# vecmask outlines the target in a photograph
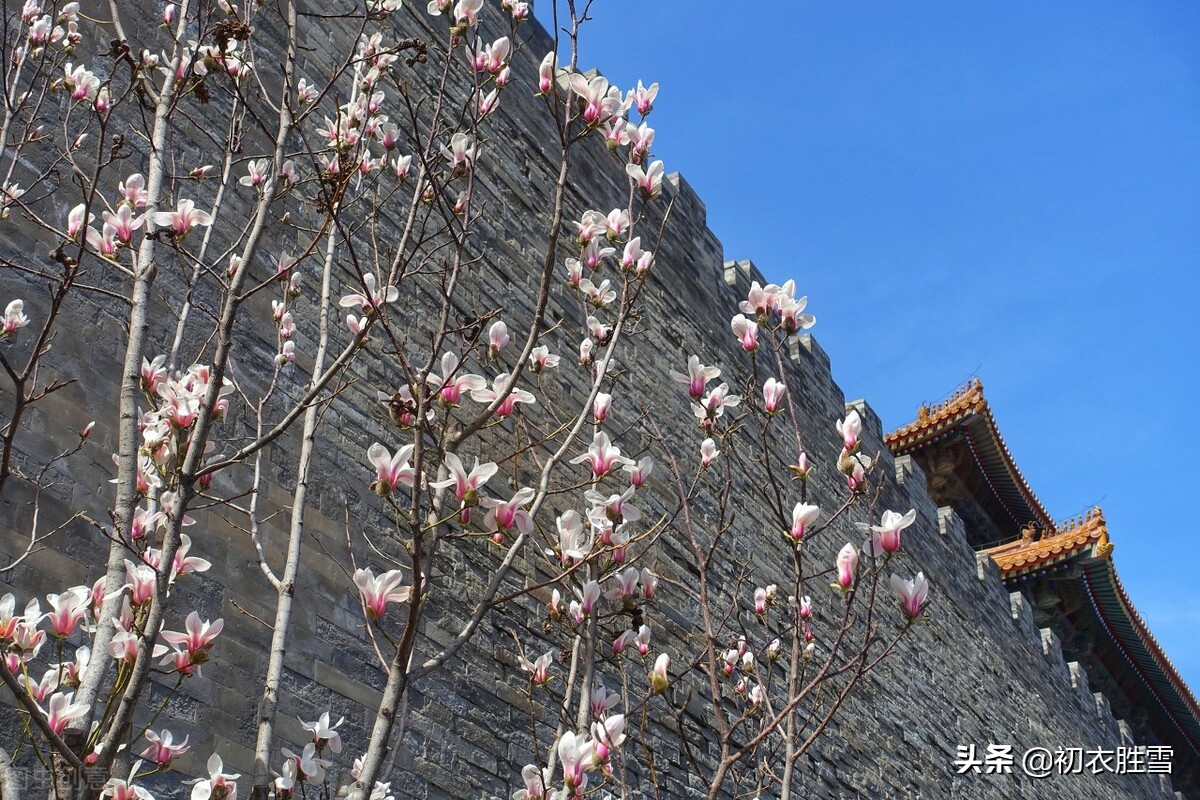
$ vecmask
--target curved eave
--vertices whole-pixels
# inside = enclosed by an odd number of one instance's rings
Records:
[[[884,437],[884,442],[895,455],[909,454],[935,443],[957,430],[963,430],[974,462],[985,481],[1014,522],[1019,525],[1035,520],[1044,530],[1056,530],[1052,519],[1023,477],[1005,443],[983,393],[982,383],[976,379],[957,391],[949,401],[938,406],[921,408],[917,420]]]
[[[1068,521],[1057,527],[1060,532],[1038,540],[1022,539],[985,550],[997,565],[1003,578],[1009,580],[1080,557],[1090,558],[1095,555],[1107,555],[1111,550],[1105,520],[1101,511],[1097,507],[1083,517]]]
[[[1187,742],[1196,756],[1200,758],[1200,706],[1133,606],[1118,578],[1111,559],[1097,558],[1081,561],[1082,581],[1096,613],[1118,649],[1139,679],[1150,691]]]

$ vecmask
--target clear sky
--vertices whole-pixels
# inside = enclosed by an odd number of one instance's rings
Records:
[[[831,356],[835,376],[849,398],[866,397],[890,430],[913,419],[919,404],[940,399],[973,376],[980,377],[1009,448],[1036,493],[1059,520],[1099,503],[1107,515],[1118,570],[1129,595],[1194,692],[1200,692],[1200,555],[1196,499],[1200,497],[1198,266],[1200,251],[1200,2],[963,1],[959,0],[745,3],[704,0],[598,0],[580,61],[628,88],[640,77],[663,85],[651,122],[658,132],[655,153],[696,187],[728,258],[752,258],[770,280],[793,278],[819,320],[813,333]]]

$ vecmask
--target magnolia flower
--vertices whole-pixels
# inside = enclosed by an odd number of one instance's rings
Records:
[[[658,578],[653,571],[648,568],[643,568],[641,572],[641,580],[643,595],[646,600],[653,600],[655,596],[658,583]]]
[[[702,443],[700,450],[701,454],[701,468],[707,468],[719,455],[721,451],[717,449],[715,441],[711,438],[706,438]]]
[[[561,560],[565,564],[572,560],[580,561],[587,557],[594,543],[594,533],[586,532],[581,517],[577,511],[572,509],[565,512],[556,519],[556,524],[559,541],[559,553]],[[547,555],[554,555],[554,551],[547,551]]]
[[[750,354],[758,349],[758,328],[757,323],[738,313],[731,321],[731,330],[739,340],[744,350]]]
[[[820,510],[818,506],[804,503],[797,503],[794,507],[792,525],[788,533],[797,544],[804,539],[807,527],[819,518]]]
[[[367,452],[368,461],[377,469],[377,479],[372,485],[372,489],[381,496],[388,496],[400,485],[412,488],[416,479],[415,471],[408,462],[414,448],[413,444],[402,446],[393,456],[380,444],[376,442],[371,445]]]
[[[636,633],[632,630],[626,630],[614,639],[612,646],[614,654],[618,654],[622,653],[626,646],[633,643],[636,638]]]
[[[190,659],[191,663],[198,664],[207,661],[207,651],[212,647],[213,641],[223,628],[223,620],[219,618],[215,622],[201,621],[198,612],[193,609],[185,620],[185,632],[164,631],[161,635],[164,640],[185,650]]]
[[[615,467],[622,467],[633,462],[629,459],[621,456],[621,451],[617,446],[612,445],[608,434],[602,431],[595,434],[593,441],[587,452],[573,459],[570,463],[577,464],[587,462],[590,466],[594,475],[600,477],[606,475]]]
[[[513,794],[511,800],[545,800],[553,794],[550,789],[554,774],[549,770],[530,764],[522,768],[522,778],[525,788],[519,790]]]
[[[391,570],[376,577],[370,569],[356,569],[353,579],[359,591],[365,608],[370,619],[377,620],[385,614],[389,603],[408,603],[412,593],[412,587],[401,585],[404,579],[402,570]]]
[[[144,734],[146,739],[150,743],[140,756],[160,766],[168,766],[175,758],[188,752],[190,748],[187,743],[189,736],[176,745],[173,740],[173,735],[171,731],[164,729],[160,733],[149,729]]]
[[[581,795],[588,782],[587,770],[592,767],[593,744],[589,741],[567,730],[560,738],[556,748],[563,772],[565,787],[563,798]]]
[[[212,215],[195,207],[195,203],[189,199],[179,199],[176,211],[154,212],[153,217],[154,226],[170,229],[178,237],[182,237],[196,226],[209,227],[212,222]]]
[[[763,387],[763,392],[765,409],[769,414],[773,414],[777,411],[782,400],[787,391],[785,384],[772,377],[766,380]]]
[[[29,319],[23,310],[24,304],[22,299],[14,299],[7,304],[0,327],[0,338],[12,336],[20,329],[28,325]]]
[[[760,587],[755,590],[754,599],[755,612],[760,615],[765,614],[767,607],[767,593],[765,588]]]
[[[801,620],[805,620],[806,621],[811,618],[812,614],[811,598],[808,596],[804,596],[800,598],[798,605],[798,614]]]
[[[578,72],[570,74],[569,83],[572,91],[578,96],[583,107],[582,119],[590,125],[597,125],[613,113],[612,104],[607,102],[609,91],[609,82],[604,76],[597,74],[590,78]]]
[[[786,333],[791,334],[810,328],[815,324],[815,316],[802,313],[807,303],[807,297],[802,297],[796,301],[786,300],[782,303],[779,310],[783,329]]]
[[[458,356],[452,352],[447,352],[442,357],[441,362],[442,376],[429,375],[427,381],[439,391],[439,400],[448,405],[457,405],[463,391],[475,392],[486,389],[487,382],[482,376],[466,373],[458,373],[460,362]]]
[[[601,392],[596,395],[593,405],[593,418],[596,423],[600,423],[606,420],[612,402],[612,398],[611,394]]]
[[[911,509],[903,515],[890,510],[885,510],[879,525],[863,526],[871,535],[865,548],[871,555],[876,556],[886,553],[898,552],[901,547],[900,532],[914,523],[916,515],[915,509]]]
[[[483,528],[501,534],[515,527],[523,534],[528,534],[533,528],[533,520],[529,513],[523,506],[532,501],[536,493],[533,488],[523,487],[516,492],[510,500],[504,501],[488,498],[482,500],[482,505],[488,509],[483,521]]]
[[[639,79],[636,89],[630,92],[633,105],[641,116],[647,116],[652,110],[654,101],[659,90],[659,85],[657,82],[653,83],[648,87],[644,86],[642,81]]]
[[[619,748],[624,741],[625,718],[623,714],[614,714],[600,721],[593,722],[591,727],[593,747],[593,761],[596,766],[600,766],[609,760],[613,749]]]
[[[539,68],[539,94],[544,95],[548,95],[553,85],[553,78],[557,68],[557,59],[555,51],[551,50],[545,56],[541,62]]]
[[[444,488],[454,485],[456,498],[465,505],[475,505],[479,499],[478,491],[498,472],[498,465],[492,462],[480,463],[477,456],[471,471],[467,471],[460,458],[454,453],[446,453],[445,467],[452,477],[429,484],[434,488]]]
[[[508,345],[510,341],[506,324],[502,321],[496,321],[490,326],[488,335],[489,343],[489,354],[492,359],[497,358],[500,351]]]
[[[309,722],[300,720],[303,728],[312,734],[315,747],[320,750],[327,746],[336,754],[341,752],[342,746],[340,735],[336,729],[344,723],[344,717],[340,718],[337,723],[330,725],[330,714],[327,710],[321,714],[317,721]]]
[[[118,185],[118,190],[123,198],[123,204],[127,203],[135,208],[141,208],[146,206],[148,202],[148,192],[145,187],[145,177],[139,173],[134,173]]]
[[[218,754],[214,753],[209,758],[206,765],[209,777],[183,782],[192,785],[190,800],[236,800],[237,792],[236,780],[241,774],[231,774],[223,772],[224,766],[222,760]],[[150,797],[147,792],[146,799]]]
[[[495,411],[498,417],[505,418],[512,415],[517,403],[532,404],[536,402],[536,397],[526,390],[518,388],[509,389],[510,376],[507,372],[495,377],[491,389],[483,388],[471,391],[471,396],[474,401],[484,404],[490,404],[496,401],[501,400]]]
[[[643,170],[641,166],[633,164],[626,164],[627,175],[632,178],[644,197],[650,199],[659,196],[662,191],[662,182],[664,171],[664,163],[660,160],[652,163],[648,170]]]
[[[301,754],[297,754],[286,748],[281,748],[281,752],[291,765],[293,779],[302,779],[311,785],[320,785],[324,780],[326,767],[331,765],[330,761],[318,757],[315,744],[309,743],[304,748]],[[288,764],[285,764],[285,777]]]
[[[352,293],[344,296],[339,300],[339,305],[344,308],[359,307],[363,314],[370,314],[382,308],[385,303],[393,303],[399,298],[399,289],[395,286],[389,285],[382,291],[377,290],[375,275],[368,273],[363,276],[363,286],[366,294]]]
[[[928,602],[929,585],[922,571],[918,572],[913,580],[905,580],[893,573],[890,578],[890,586],[900,600],[905,615],[911,619],[917,619],[922,613]]]
[[[583,584],[581,588],[575,590],[579,601],[581,613],[585,616],[589,615],[602,594],[599,582],[595,580],[591,580]]]
[[[533,662],[529,661],[522,655],[517,658],[523,670],[530,673],[532,682],[540,687],[548,684],[552,677],[549,673],[549,669],[557,653],[557,649],[553,649],[540,656]]]
[[[855,572],[858,565],[859,553],[851,543],[847,543],[839,553],[836,559],[837,577],[837,582],[834,586],[845,592],[849,591],[853,586],[855,578]]]
[[[670,377],[675,381],[688,385],[689,395],[694,399],[699,400],[705,391],[707,382],[720,376],[722,370],[713,366],[705,366],[701,364],[698,356],[692,355],[688,362],[688,371],[686,375],[670,370]]]
[[[652,632],[649,626],[642,624],[633,637],[633,641],[638,651],[639,655],[644,656],[648,654],[650,647],[650,643]]]
[[[106,229],[110,228],[114,237],[122,243],[128,243],[131,239],[134,231],[142,227],[145,220],[143,214],[134,218],[132,208],[126,204],[120,204],[115,213],[102,212],[102,216]]]
[[[456,175],[463,175],[470,171],[476,156],[476,147],[474,141],[468,134],[461,132],[455,132],[451,138],[450,145],[441,145],[441,151],[449,162],[452,173]]]
[[[670,664],[670,659],[667,653],[662,653],[657,658],[650,676],[651,694],[661,694],[666,690],[669,684],[669,676],[668,672]]]
[[[94,220],[94,215],[86,213],[86,206],[83,202],[72,208],[68,214],[67,227],[68,238],[77,239],[81,231]]]
[[[535,374],[540,373],[549,368],[554,368],[558,366],[560,362],[560,356],[550,354],[546,346],[540,345],[532,349],[529,359],[529,370]]]
[[[116,778],[112,778],[105,784],[100,796],[109,800],[154,800],[153,795],[143,787],[135,786],[132,782]],[[197,796],[194,788],[192,800],[208,800],[209,795]]]
[[[268,172],[270,167],[270,162],[267,158],[266,159],[250,160],[247,167],[249,173],[239,179],[239,183],[244,186],[252,186],[256,188],[260,187],[266,181]]]
[[[851,410],[844,420],[839,419],[836,424],[836,428],[838,432],[843,438],[844,448],[848,454],[852,454],[858,445],[862,427],[861,418],[856,410]]]

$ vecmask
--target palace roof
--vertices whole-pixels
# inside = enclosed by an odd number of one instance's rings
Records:
[[[1009,589],[1029,592],[1042,616],[1037,622],[1059,632],[1065,654],[1082,662],[1094,689],[1106,691],[1116,713],[1119,705],[1138,730],[1142,744],[1172,744],[1178,757],[1188,753],[1190,765],[1200,764],[1200,705],[1142,619],[1120,583],[1111,557],[1114,549],[1104,515],[1099,508],[1056,525],[1025,480],[1005,444],[978,380],[973,380],[944,402],[920,407],[916,420],[883,437],[895,455],[911,455],[924,468],[931,495],[941,504],[952,506],[963,519],[969,542],[992,558]],[[1174,776],[1194,788],[1200,772],[1193,766]]]

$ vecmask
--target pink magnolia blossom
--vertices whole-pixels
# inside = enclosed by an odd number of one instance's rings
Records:
[[[758,587],[755,591],[754,596],[754,600],[755,612],[760,615],[765,614],[767,607],[767,594],[766,589],[762,587]]]
[[[439,400],[443,403],[449,405],[457,405],[464,391],[474,392],[486,389],[487,382],[482,376],[466,373],[459,373],[460,360],[454,352],[448,352],[442,355],[441,364],[441,376],[430,375],[427,380],[439,393]]]
[[[646,600],[653,600],[656,594],[658,582],[658,578],[653,571],[648,568],[643,568],[641,572],[641,580],[643,595]]]
[[[915,509],[911,509],[906,513],[902,514],[889,510],[884,510],[880,525],[864,526],[871,535],[867,545],[864,549],[876,556],[886,553],[898,552],[901,548],[901,531],[913,524],[916,517]]]
[[[593,746],[590,740],[586,740],[571,731],[566,731],[559,740],[556,747],[562,769],[565,786],[563,798],[581,796],[588,783],[587,771],[592,767]]]
[[[640,165],[626,164],[626,172],[633,180],[645,198],[652,199],[662,194],[662,183],[664,172],[664,163],[660,160],[652,163],[646,171]]]
[[[916,619],[921,616],[928,601],[929,584],[922,572],[918,572],[913,580],[905,580],[894,574],[890,576],[890,586],[900,600],[905,615],[911,619]]]
[[[623,467],[634,462],[622,456],[619,447],[613,445],[607,433],[602,431],[595,434],[593,441],[587,452],[571,460],[572,464],[588,463],[596,477],[601,477],[608,474],[615,467]]]
[[[632,630],[626,630],[614,639],[612,646],[614,654],[621,654],[628,645],[634,643],[637,634]]]
[[[853,454],[858,445],[860,435],[862,428],[861,418],[856,410],[851,410],[844,420],[839,419],[836,424],[836,428],[838,432],[843,438],[844,448],[848,454]]]
[[[812,614],[811,598],[808,596],[804,596],[800,598],[798,605],[798,614],[801,620],[805,620],[806,621],[811,618]]]
[[[101,799],[106,800],[154,800],[153,795],[144,787],[136,786],[133,782],[112,777],[105,785],[101,793]],[[207,800],[207,797],[193,799],[196,800]]]
[[[113,234],[117,240],[124,244],[128,244],[132,238],[133,232],[142,227],[144,221],[144,215],[134,216],[129,205],[120,204],[115,213],[101,212],[107,227],[111,226]]]
[[[533,530],[533,519],[524,507],[535,497],[535,489],[528,487],[520,488],[507,502],[486,497],[481,504],[488,509],[483,521],[483,528],[502,534],[514,528],[524,535]]]
[[[797,300],[784,300],[779,309],[783,330],[789,334],[795,333],[812,327],[815,323],[815,316],[802,313],[807,304],[807,297],[802,297]]]
[[[209,227],[212,222],[212,215],[195,207],[195,203],[189,199],[179,199],[176,210],[155,212],[152,217],[154,224],[158,227],[170,229],[178,237],[183,237],[196,226]]]
[[[553,794],[551,790],[553,775],[549,770],[530,764],[522,768],[522,780],[524,787],[513,794],[511,800],[545,800]]]
[[[548,684],[552,677],[548,672],[557,653],[557,649],[552,649],[531,662],[522,656],[518,657],[519,663],[523,670],[530,673],[530,679],[535,685],[544,686]]]
[[[510,340],[506,324],[502,320],[498,320],[490,326],[488,335],[489,347],[489,356],[493,359],[497,358],[500,352],[509,344]]]
[[[90,602],[90,594],[85,587],[74,587],[60,594],[50,594],[46,596],[51,609],[46,616],[54,636],[61,639],[67,638],[74,632],[89,610]]]
[[[660,694],[666,691],[669,684],[669,674],[670,658],[668,654],[662,653],[657,658],[650,676],[650,686],[652,694]]]
[[[635,644],[638,651],[639,655],[644,656],[649,652],[652,633],[651,629],[648,625],[642,624],[633,638]]]
[[[312,735],[314,744],[317,750],[323,750],[326,746],[335,754],[342,752],[342,745],[340,735],[337,730],[345,721],[344,716],[335,723],[330,725],[331,714],[327,711],[322,713],[317,720],[310,722],[301,721],[302,727]]]
[[[224,765],[219,755],[214,753],[209,757],[206,767],[209,777],[183,782],[192,785],[190,800],[236,800],[237,794],[236,780],[240,777],[240,774],[223,773]]]
[[[606,420],[612,402],[612,398],[611,394],[601,392],[596,395],[593,405],[593,418],[595,423],[600,423]]]
[[[554,74],[557,69],[557,59],[555,51],[552,50],[546,54],[539,66],[539,94],[544,95],[548,95],[553,87]]]
[[[23,310],[24,304],[22,299],[14,299],[7,304],[0,327],[0,338],[12,336],[20,329],[28,325],[29,319]]]
[[[632,463],[626,464],[622,469],[630,475],[630,482],[633,487],[638,488],[642,487],[653,470],[653,459],[649,456],[643,456],[636,464]]]
[[[555,519],[558,536],[558,554],[564,564],[581,561],[590,553],[595,540],[594,534],[587,531],[578,512],[571,508]],[[554,551],[548,550],[546,555],[555,555]]]
[[[504,373],[495,377],[491,389],[483,388],[471,391],[471,396],[474,401],[486,405],[500,399],[501,403],[497,407],[495,413],[498,417],[505,418],[511,416],[517,403],[530,404],[536,403],[536,397],[526,390],[518,388],[508,389],[511,375]]]
[[[69,238],[76,239],[86,226],[94,220],[94,215],[86,213],[86,206],[83,202],[72,208],[68,214],[67,225],[67,233]]]
[[[247,174],[239,178],[239,184],[245,186],[259,188],[266,182],[271,165],[269,159],[249,160],[247,167]]]
[[[206,663],[208,659],[208,652],[211,648],[215,639],[223,629],[223,618],[211,622],[207,620],[201,621],[198,612],[193,609],[185,620],[185,632],[162,631],[162,638],[167,642],[183,649],[189,657],[191,663],[196,664]]]
[[[145,177],[139,173],[134,173],[118,185],[118,191],[124,198],[123,203],[127,203],[135,208],[141,208],[146,206],[148,202],[148,193],[145,187]]]
[[[391,570],[376,577],[370,569],[357,569],[354,575],[354,582],[359,591],[368,615],[372,620],[377,620],[385,614],[389,604],[409,602],[412,592],[412,586],[403,586],[404,576],[401,570]]]
[[[731,321],[731,330],[738,339],[743,349],[750,354],[758,349],[758,328],[757,323],[738,313]]]
[[[176,746],[175,737],[168,729],[163,729],[161,733],[156,733],[152,730],[146,730],[145,737],[151,744],[142,751],[142,757],[161,766],[166,766],[192,748],[187,746],[187,736]]]
[[[844,592],[848,591],[853,588],[859,557],[859,553],[851,543],[847,543],[839,553],[836,559],[837,581],[834,588],[839,588]]]
[[[610,758],[613,751],[621,746],[625,740],[624,730],[625,726],[625,718],[623,714],[614,714],[604,719],[593,722],[591,728],[593,747],[593,762],[595,766],[604,765]]]
[[[583,108],[582,113],[583,120],[590,125],[598,125],[613,113],[613,107],[609,99],[609,81],[603,76],[597,74],[590,78],[580,73],[571,73],[569,81],[571,89],[578,97]]]
[[[707,382],[720,376],[721,370],[714,366],[705,366],[701,364],[698,356],[693,355],[689,358],[687,375],[671,370],[670,376],[674,381],[688,385],[689,395],[694,399],[699,400],[704,394]]]
[[[793,507],[792,525],[789,531],[790,537],[797,543],[803,540],[806,534],[806,529],[816,521],[820,513],[819,506],[803,503],[798,503]]]
[[[560,356],[550,354],[546,346],[540,345],[532,349],[529,359],[529,370],[535,374],[540,373],[549,368],[554,368],[558,366],[560,362]]]
[[[415,471],[408,463],[414,448],[413,445],[405,445],[399,448],[393,457],[380,443],[373,443],[367,451],[368,461],[376,468],[377,478],[371,488],[381,496],[388,496],[400,485],[412,488],[416,477]]]
[[[340,299],[339,305],[344,308],[360,307],[362,313],[367,315],[377,312],[384,304],[395,302],[399,297],[399,289],[395,286],[390,285],[381,291],[377,289],[375,276],[371,273],[367,273],[363,277],[364,294],[355,293],[347,294]]]
[[[602,594],[601,588],[599,582],[595,580],[591,580],[584,583],[582,587],[576,590],[576,594],[579,599],[581,613],[585,616],[589,615],[600,598]]]
[[[763,387],[764,404],[766,411],[770,414],[774,414],[778,409],[787,390],[785,384],[772,377],[766,380]]]
[[[454,453],[446,453],[445,465],[451,477],[440,481],[429,483],[432,488],[444,488],[454,485],[456,498],[465,505],[475,505],[479,499],[479,490],[498,472],[498,466],[492,462],[481,463],[476,456],[473,468],[468,472],[459,457]]]
[[[646,88],[640,79],[636,88],[630,92],[633,105],[641,116],[646,116],[653,110],[653,104],[659,90],[659,85],[656,81]]]
[[[471,170],[476,156],[476,146],[474,141],[468,134],[461,132],[455,132],[451,138],[449,145],[441,145],[441,151],[449,163],[452,174],[457,175],[464,175]]]
[[[56,692],[50,697],[49,701],[44,709],[39,707],[45,717],[49,727],[57,734],[61,734],[69,723],[84,716],[88,709],[86,705],[74,702],[74,692]]]
[[[702,443],[700,448],[701,456],[701,467],[706,468],[720,455],[720,451],[717,447],[715,441],[711,438],[706,438]]]

